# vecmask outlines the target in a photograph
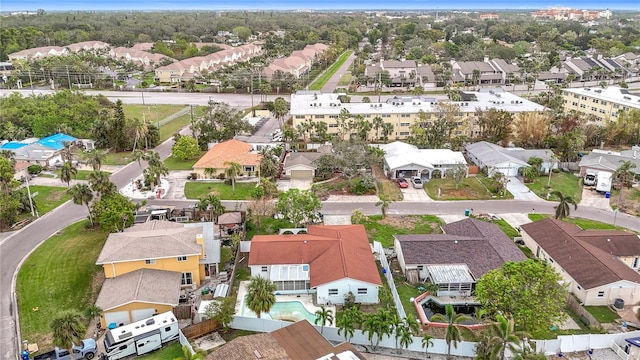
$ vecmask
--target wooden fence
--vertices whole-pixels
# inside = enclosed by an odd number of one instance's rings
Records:
[[[189,304],[179,304],[179,305],[173,308],[173,312],[177,319],[191,319],[192,317],[192,306]]]
[[[199,323],[191,325],[182,329],[184,336],[189,339],[196,338],[203,336],[221,328],[220,324],[214,320],[210,319]]]
[[[601,327],[600,322],[590,313],[582,306],[580,304],[572,295],[568,295],[566,303],[568,308],[578,316],[583,323],[590,328],[597,328]]]

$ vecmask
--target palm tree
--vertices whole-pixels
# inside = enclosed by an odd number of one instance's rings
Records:
[[[89,183],[90,188],[95,192],[101,197],[117,192],[116,184],[112,183],[107,173],[98,171],[94,171],[89,174],[87,178]]]
[[[256,314],[259,319],[262,313],[268,313],[276,301],[274,293],[276,290],[276,286],[268,279],[258,276],[253,276],[247,288],[247,293],[246,297],[247,307]]]
[[[142,170],[141,161],[146,160],[146,156],[144,152],[138,149],[134,149],[132,156],[133,161],[137,161],[141,170]]]
[[[375,131],[376,137],[375,141],[379,140],[379,131],[383,126],[384,122],[382,118],[380,116],[376,116],[373,120],[372,122],[372,126]]]
[[[5,149],[1,150],[0,151],[0,156],[5,158],[9,160],[12,166],[15,166],[15,162],[16,162],[15,158],[15,154],[13,151]]]
[[[315,312],[316,317],[315,324],[321,323],[321,335],[323,332],[324,325],[328,322],[330,326],[332,324],[334,319],[333,312],[332,310],[328,310],[323,306],[321,306],[320,309]]]
[[[431,346],[434,346],[433,338],[434,337],[427,333],[426,332],[423,336],[422,341],[421,343],[423,348],[425,348],[425,356],[428,358],[430,358],[428,351]]]
[[[381,339],[384,335],[389,335],[391,331],[391,319],[390,314],[387,310],[383,309],[379,309],[377,313],[368,315],[363,323],[363,332],[368,333],[368,338],[371,343],[372,349],[376,349]],[[375,337],[375,343],[373,342]]]
[[[67,162],[71,162],[73,160],[74,154],[73,143],[71,142],[65,142],[64,144],[64,148],[60,150],[61,158],[62,156],[63,161]]]
[[[231,178],[232,188],[232,194],[235,195],[235,182],[237,177],[241,174],[242,170],[242,166],[239,164],[235,162],[230,162],[226,161],[228,162],[224,162],[224,166],[228,166],[227,167],[225,171],[225,175],[229,178]]]
[[[71,180],[76,177],[77,173],[77,169],[68,161],[66,161],[63,165],[60,171],[60,178],[62,182],[67,183],[68,188],[69,188]]]
[[[349,307],[342,312],[342,317],[338,318],[336,322],[338,329],[338,335],[341,335],[341,333],[344,333],[345,341],[348,342],[354,334],[355,328],[355,324],[358,323],[361,315],[357,307]]]
[[[398,342],[402,334],[403,328],[403,324],[401,320],[395,312],[390,318],[390,325],[393,329],[394,336],[395,340],[395,344],[396,352],[399,353]]]
[[[102,163],[103,163],[106,157],[106,153],[101,150],[96,149],[83,153],[82,157],[86,164],[91,165],[94,171],[100,171]]]
[[[509,318],[497,313],[496,320],[491,326],[494,336],[491,338],[490,343],[493,347],[494,354],[499,354],[499,359],[505,360],[505,354],[507,347],[513,353],[517,352],[521,338],[528,336],[528,334],[521,332],[515,332],[515,323],[513,319]]]
[[[559,199],[559,204],[555,207],[556,211],[555,214],[555,218],[560,220],[570,215],[570,209],[569,204],[574,205],[574,210],[577,210],[578,206],[575,200],[570,196],[565,196],[562,192],[558,191],[554,191],[549,194],[555,196]]]
[[[184,345],[182,347],[183,356],[175,358],[174,360],[202,360],[206,355],[203,351],[199,351],[192,353],[188,346]]]
[[[86,314],[90,319],[94,319],[100,316],[100,315],[103,311],[101,308],[94,304],[93,304],[86,309]]]
[[[618,168],[613,174],[613,178],[617,180],[616,181],[620,189],[619,190],[618,207],[620,207],[623,192],[624,188],[631,188],[635,174],[630,170],[636,168],[636,164],[631,161],[620,160],[621,164]]]
[[[445,338],[447,345],[447,358],[451,358],[451,347],[452,343],[456,349],[459,341],[461,340],[460,325],[461,322],[469,320],[469,317],[463,314],[457,314],[451,304],[446,304],[445,309],[445,315],[441,314],[436,314],[432,316],[431,321],[436,322],[440,322],[447,323],[446,334]]]
[[[61,313],[52,320],[50,324],[53,338],[53,343],[61,348],[68,349],[72,360],[73,360],[73,353],[72,349],[74,342],[78,342],[85,337],[86,331],[82,314],[74,310],[68,310]]]
[[[382,215],[382,219],[385,219],[387,211],[390,205],[393,201],[386,195],[385,196],[384,194],[379,197],[380,201],[376,202],[374,206],[380,206],[381,208]]]
[[[409,347],[413,342],[413,334],[410,328],[403,326],[401,328],[400,345],[405,349]]]
[[[87,184],[77,184],[73,186],[75,187],[70,188],[67,192],[72,196],[72,200],[74,204],[81,205],[86,205],[89,211],[89,217],[92,227],[94,224],[91,213],[91,210],[89,205],[93,198],[93,193]]]

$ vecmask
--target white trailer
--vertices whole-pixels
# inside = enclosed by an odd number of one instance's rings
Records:
[[[611,191],[612,181],[612,173],[610,172],[603,171],[599,171],[597,177],[597,181],[596,190],[600,193],[604,193],[609,192]]]
[[[179,334],[179,326],[174,314],[171,312],[166,312],[146,319],[110,330],[106,334],[104,339],[105,357],[109,360],[116,360],[131,356],[136,356],[145,354],[160,348],[166,344],[178,338]]]

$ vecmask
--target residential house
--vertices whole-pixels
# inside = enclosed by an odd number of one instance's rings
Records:
[[[43,146],[50,148],[54,150],[60,150],[64,149],[66,143],[70,143],[75,146],[75,143],[78,139],[72,136],[66,134],[60,133],[56,133],[56,134],[45,137],[38,140],[37,143]]]
[[[509,63],[502,59],[491,59],[489,62],[491,65],[501,73],[502,79],[501,83],[503,83],[508,85],[513,83],[515,79],[520,78],[521,74],[521,70],[519,66],[515,64]]]
[[[480,14],[479,18],[482,20],[499,20],[499,14],[491,13],[483,13],[485,14]]]
[[[387,177],[391,179],[402,178],[408,178],[414,176],[419,176],[424,179],[437,178],[443,178],[447,176],[448,171],[459,166],[464,166],[466,172],[468,169],[467,163],[462,153],[453,151],[449,149],[418,149],[416,146],[399,141],[396,141],[391,143],[379,146],[385,152],[384,161],[384,171]]]
[[[640,174],[640,146],[633,146],[631,150],[619,152],[595,149],[581,158],[579,164],[581,177],[587,174],[587,170],[592,170],[596,172],[602,171],[614,173],[625,161],[630,161],[637,166],[628,170],[636,174]]]
[[[229,166],[224,163],[237,163],[241,165],[243,173],[253,173],[258,171],[261,159],[261,154],[252,151],[252,145],[235,139],[231,139],[218,144],[214,144],[209,151],[202,156],[193,166],[193,170],[201,177],[210,178],[214,178],[224,173]]]
[[[356,303],[373,304],[378,303],[378,289],[382,284],[365,229],[362,225],[338,225],[332,226],[314,225],[308,227],[307,234],[285,235],[257,235],[253,237],[248,261],[252,276],[260,276],[270,279],[275,284],[279,294],[315,293],[317,304],[344,304],[345,297],[353,296]]]
[[[419,64],[416,69],[417,79],[417,84],[415,84],[424,88],[428,88],[435,87],[436,83],[435,76],[429,64]]]
[[[49,167],[53,166],[58,162],[62,161],[60,152],[51,148],[38,143],[32,143],[27,145],[16,148],[10,149],[9,150],[13,151],[15,155],[15,160],[20,160],[39,165],[43,167]]]
[[[444,234],[398,235],[394,235],[394,247],[401,270],[411,283],[429,281],[439,286],[437,296],[468,296],[472,293],[476,282],[481,276],[494,269],[500,268],[505,262],[514,261],[523,261],[528,259],[512,240],[495,224],[471,218],[461,220],[441,226]]]
[[[323,337],[314,326],[304,319],[295,323],[271,332],[238,337],[218,348],[206,356],[204,360],[215,360],[219,359],[232,360],[260,359],[279,360],[313,360],[322,359],[365,360],[366,358],[349,343],[345,342],[338,345],[334,345]]]
[[[80,42],[71,44],[66,46],[69,51],[75,53],[82,51],[91,51],[107,49],[111,46],[109,44],[101,41],[86,41],[84,42]]]
[[[493,66],[486,58],[485,61],[452,61],[452,80],[454,83],[458,83],[462,82],[474,85],[481,84],[485,85],[488,84],[499,84],[503,82],[505,76],[501,70]]]
[[[289,177],[293,179],[314,179],[317,166],[316,161],[324,154],[318,152],[289,152],[284,159],[283,172],[283,176]]]
[[[486,172],[488,176],[492,176],[496,173],[500,173],[508,177],[518,176],[521,168],[530,166],[527,162],[530,157],[541,155],[539,151],[533,151],[521,149],[513,153],[507,149],[501,146],[484,141],[478,142],[466,145],[465,149],[467,157],[482,170]],[[549,161],[547,169],[552,166]],[[557,162],[554,166],[557,167]]]
[[[640,275],[637,270],[640,260],[640,240],[637,235],[617,230],[582,230],[577,225],[563,222],[552,218],[548,218],[521,226],[523,241],[535,256],[551,265],[560,275],[570,291],[586,306],[605,306],[612,305],[616,299],[622,299],[625,304],[635,305],[640,297]]]
[[[325,53],[329,46],[319,43],[308,45],[302,50],[293,51],[290,56],[276,59],[262,70],[267,79],[271,79],[276,72],[289,73],[298,78],[309,72],[313,64],[320,60],[320,57]]]
[[[117,47],[109,49],[109,56],[115,59],[124,61],[128,62],[132,62],[143,66],[148,69],[152,68],[158,65],[164,61],[173,61],[175,60],[161,54],[152,53],[147,51],[139,50],[133,48]]]
[[[28,163],[30,162],[16,160],[14,166],[14,179],[18,180],[19,181],[23,181],[29,177],[28,167],[33,164]]]
[[[631,94],[628,90],[617,86],[609,86],[605,89],[599,88],[585,88],[563,89],[562,93],[564,104],[564,110],[568,113],[574,111],[592,118],[592,122],[598,125],[605,126],[611,121],[616,121],[622,111],[628,112],[633,110],[640,111],[640,96]]]
[[[381,60],[379,64],[375,64],[365,67],[365,75],[377,82],[378,74],[385,71],[389,73],[389,79],[391,83],[391,86],[415,86],[417,79],[417,66],[415,60]]]
[[[66,48],[57,46],[47,46],[43,47],[40,47],[28,49],[23,50],[9,54],[8,57],[10,61],[18,60],[35,59],[44,57],[49,56],[58,56],[68,54],[69,51]]]

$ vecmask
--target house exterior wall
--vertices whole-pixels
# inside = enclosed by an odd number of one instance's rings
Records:
[[[489,176],[491,176],[497,172],[499,172],[506,176],[517,176],[519,170],[521,166],[521,165],[513,163],[514,162],[505,162],[503,163],[497,164],[488,168],[488,172]]]
[[[187,256],[187,261],[178,261],[177,257],[164,258],[160,259],[155,259],[155,264],[146,264],[146,260],[142,260],[116,263],[103,264],[104,273],[106,278],[113,278],[137,270],[145,268],[159,270],[163,270],[184,273],[191,272],[194,285],[199,285],[204,278],[203,265],[199,265],[199,259],[202,257],[193,255],[191,256]]]
[[[295,171],[299,170],[306,171],[311,171],[311,172],[315,177],[315,168],[310,167],[303,165],[295,165],[290,167],[284,168],[285,175],[287,176],[291,176],[291,171]]]
[[[640,104],[632,106],[608,97],[605,100],[599,93],[587,94],[580,94],[565,90],[562,92],[565,112],[575,111],[585,115],[592,115],[596,119],[595,123],[602,126],[606,126],[609,121],[617,121],[620,112],[624,111],[628,112],[634,109],[640,110]]]
[[[346,295],[351,291],[355,296],[355,302],[365,304],[378,304],[378,286],[349,278],[345,278],[343,279],[317,286],[317,291],[316,295],[318,303],[326,305],[329,303],[334,304],[344,304]]]
[[[155,309],[158,314],[174,310],[173,309],[173,306],[165,304],[158,304],[142,302],[134,302],[127,304],[110,309],[100,314],[100,322],[103,329],[106,329],[108,325],[105,321],[105,313],[127,311],[129,314],[129,323],[133,322],[133,316],[132,311],[137,310],[151,308]]]
[[[395,251],[397,255],[397,259],[399,263],[399,265],[404,275],[406,276],[406,266],[404,257],[400,241],[396,239],[394,239],[394,251]]]
[[[628,266],[633,269],[637,271],[640,269],[640,256],[622,256],[624,257],[619,257],[620,260]]]

